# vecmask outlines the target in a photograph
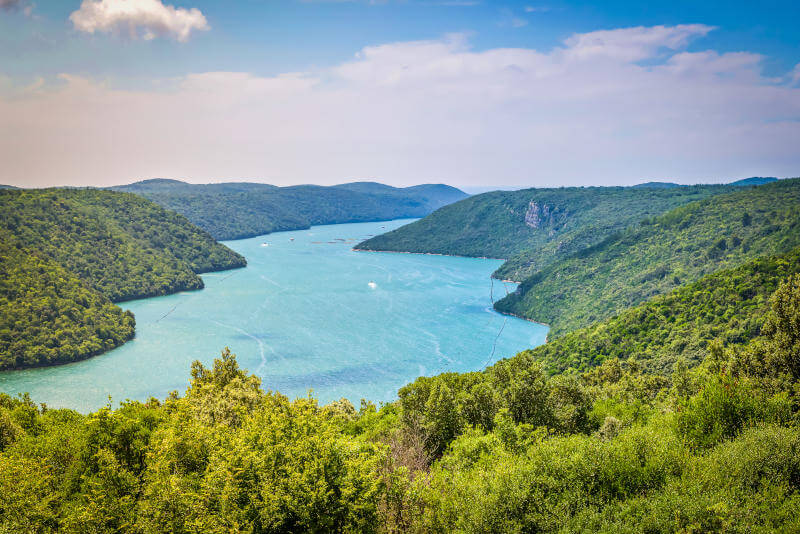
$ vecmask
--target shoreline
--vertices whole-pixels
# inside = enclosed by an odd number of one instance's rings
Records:
[[[64,361],[41,363],[19,367],[13,367],[4,369],[0,369],[0,375],[7,373],[12,373],[30,370],[65,366],[82,362],[98,357],[113,351],[125,345],[136,338],[137,331],[134,323],[134,329],[130,337],[111,348],[98,350],[76,359]],[[108,299],[111,303],[119,308],[124,312],[133,312],[123,307],[124,304],[136,301],[176,295],[180,293],[200,291],[206,289],[204,281],[200,278],[202,285],[199,287],[182,287],[173,291],[156,294],[141,296],[136,296],[119,300],[114,300]],[[231,267],[223,267],[212,270],[194,273],[199,277],[204,274],[238,270],[246,268],[247,264],[244,265]]]
[[[509,312],[500,311],[495,308],[492,309],[499,314],[503,315],[510,316],[530,322],[538,325],[548,327],[548,333],[545,338],[545,344],[549,343],[549,331],[552,327],[550,325],[516,314]]]
[[[13,367],[4,369],[0,369],[0,376],[7,374],[42,369],[65,366],[80,363],[103,355],[123,346],[127,343],[135,339],[136,335],[135,325],[132,333],[129,337],[113,347],[106,349],[101,349],[81,357],[68,361],[62,361],[43,363],[38,363],[21,367]]]

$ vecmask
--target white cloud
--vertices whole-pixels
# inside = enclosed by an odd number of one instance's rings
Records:
[[[597,60],[595,59],[606,58],[631,62],[653,57],[661,49],[677,50],[685,47],[690,39],[705,35],[715,28],[702,24],[691,24],[687,25],[644,27],[637,27],[624,29],[596,31],[572,36],[565,43],[567,47],[566,51],[574,58]]]
[[[158,36],[169,36],[181,42],[187,41],[193,31],[210,29],[206,19],[198,8],[185,9],[163,4],[160,0],[83,0],[79,9],[70,15],[70,19],[77,30],[89,33],[102,32],[126,32],[133,38],[140,36],[148,41]]]
[[[236,72],[199,73],[160,83],[159,89],[128,91],[82,77],[65,76],[61,85],[19,89],[13,97],[0,97],[0,162],[0,183],[39,185],[59,183],[114,184],[156,175],[203,181],[255,178],[277,183],[336,183],[346,179],[375,178],[398,184],[436,180],[465,185],[500,183],[519,186],[633,183],[651,179],[680,179],[688,182],[759,175],[800,175],[800,88],[790,82],[790,73],[780,83],[761,75],[759,54],[685,51],[691,38],[707,34],[705,25],[612,30],[574,36],[549,52],[514,47],[474,51],[465,35],[451,35],[439,40],[394,43],[364,48],[349,61],[312,72],[265,76]]]

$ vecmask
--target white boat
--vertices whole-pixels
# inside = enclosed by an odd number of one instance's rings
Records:
[[[373,281],[370,281],[368,284],[368,285],[371,289],[375,289],[377,288],[377,284]]]

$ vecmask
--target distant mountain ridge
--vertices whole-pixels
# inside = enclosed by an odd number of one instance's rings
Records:
[[[676,183],[670,182],[665,182],[652,181],[630,186],[633,188],[667,188],[684,187],[684,185]]]
[[[186,193],[194,191],[199,185],[173,179],[157,178],[138,181],[131,184],[111,187],[112,190],[119,190],[138,194],[159,192],[164,193]],[[268,184],[245,182],[225,182],[223,183],[217,183],[203,184],[203,187],[210,191],[225,192],[242,192],[277,189],[279,187]]]
[[[756,186],[774,182],[779,179],[775,177],[751,177],[719,185],[740,186]],[[688,185],[671,182],[650,181],[647,182],[630,186],[632,188],[663,188],[688,187]],[[697,185],[706,185],[704,184],[694,184]]]
[[[732,182],[728,185],[741,186],[755,186],[762,185],[778,181],[778,178],[774,177],[751,177]]]
[[[217,239],[239,239],[281,231],[304,229],[312,225],[383,220],[426,216],[439,208],[469,196],[461,190],[442,184],[426,184],[402,188],[398,188],[375,182],[355,182],[331,186],[301,185],[281,187],[268,184],[241,182],[206,184],[194,184],[168,179],[150,179],[127,185],[115,186],[110,189],[138,194],[168,209],[178,212]]]

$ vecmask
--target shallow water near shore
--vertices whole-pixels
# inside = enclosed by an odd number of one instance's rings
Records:
[[[279,391],[293,398],[313,393],[322,403],[345,397],[357,405],[360,398],[386,402],[396,398],[398,389],[418,376],[476,370],[545,341],[548,327],[494,312],[490,303],[516,288],[514,284],[493,281],[488,277],[503,262],[496,260],[427,255],[356,252],[351,247],[363,239],[409,223],[400,221],[319,226],[306,230],[280,233],[224,243],[247,258],[247,268],[203,275],[205,290],[121,303],[137,316],[136,338],[117,349],[88,360],[57,367],[0,373],[0,392],[9,393],[29,392],[34,401],[87,412],[105,405],[110,395],[114,404],[125,399],[145,400],[151,396],[163,398],[172,390],[185,391],[193,359],[209,365],[226,345],[237,355],[240,366],[262,377],[262,388]]]

